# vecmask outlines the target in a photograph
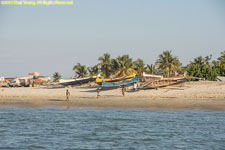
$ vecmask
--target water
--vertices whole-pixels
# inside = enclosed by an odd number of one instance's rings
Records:
[[[179,111],[148,110],[136,109],[104,109],[100,110],[96,108],[77,108],[65,109],[61,107],[31,108],[1,107],[0,110],[0,150],[40,150],[65,150],[88,149],[141,149],[139,150],[148,149],[172,150],[177,149],[198,149],[220,150],[225,149],[225,112],[207,111],[206,110],[196,111],[191,110]]]

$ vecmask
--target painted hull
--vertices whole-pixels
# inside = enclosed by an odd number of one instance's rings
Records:
[[[126,80],[131,79],[135,77],[135,74],[132,74],[132,75],[121,77],[109,79],[104,79],[97,77],[96,79],[96,83],[100,85],[102,85],[103,80],[105,82],[118,82]]]
[[[80,85],[86,83],[91,82],[96,80],[96,76],[92,76],[94,77],[89,77],[83,78],[73,79],[63,80],[63,79],[59,81],[60,84],[64,86],[76,85]]]
[[[102,81],[101,89],[103,90],[112,89],[120,88],[120,87],[124,86],[124,87],[132,85],[133,83],[137,81],[137,77],[135,74],[134,78],[128,81],[123,82],[119,83],[110,83]]]

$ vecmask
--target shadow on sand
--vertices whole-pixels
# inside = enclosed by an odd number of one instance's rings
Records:
[[[54,99],[49,99],[49,101],[66,101],[66,100]]]
[[[64,88],[66,87],[60,86],[58,87],[46,87],[46,89],[59,89]]]
[[[85,92],[96,93],[98,91],[95,89],[92,90],[82,91],[79,92]]]
[[[80,97],[78,98],[85,99],[97,99],[97,95],[96,97]]]

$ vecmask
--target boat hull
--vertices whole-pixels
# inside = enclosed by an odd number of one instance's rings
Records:
[[[67,86],[80,85],[87,83],[92,82],[96,80],[96,77],[89,77],[87,78],[82,78],[78,79],[80,78],[76,79],[62,80],[60,80],[60,84],[64,86]]]
[[[145,89],[155,89],[169,86],[181,84],[185,82],[186,82],[186,78],[163,78],[165,79],[157,80],[149,82],[142,86],[144,90]]]
[[[128,81],[123,82],[119,83],[111,83],[102,81],[101,90],[105,90],[116,89],[121,87],[125,87],[133,85],[135,81],[136,82],[137,81],[137,77],[135,74],[134,78]]]
[[[135,77],[135,74],[132,74],[132,75],[121,77],[109,79],[102,79],[98,77],[96,79],[96,83],[100,85],[102,85],[102,81],[107,82],[113,83],[118,82],[119,82],[131,79]]]

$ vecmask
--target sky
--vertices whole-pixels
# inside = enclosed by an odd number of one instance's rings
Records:
[[[59,72],[65,79],[74,76],[73,66],[79,62],[87,66],[92,66],[98,63],[98,58],[105,53],[110,53],[112,58],[122,55],[127,54],[134,60],[139,58],[143,59],[145,64],[154,64],[159,54],[166,50],[171,50],[174,56],[178,56],[183,65],[186,65],[196,57],[201,56],[213,55],[213,59],[217,59],[220,55],[220,52],[225,51],[225,0],[125,0],[74,0],[74,4],[63,6],[30,6],[26,5],[22,6],[14,5],[0,5],[0,76],[11,77],[28,75],[29,72],[39,72],[43,75],[53,76],[54,72]]]

